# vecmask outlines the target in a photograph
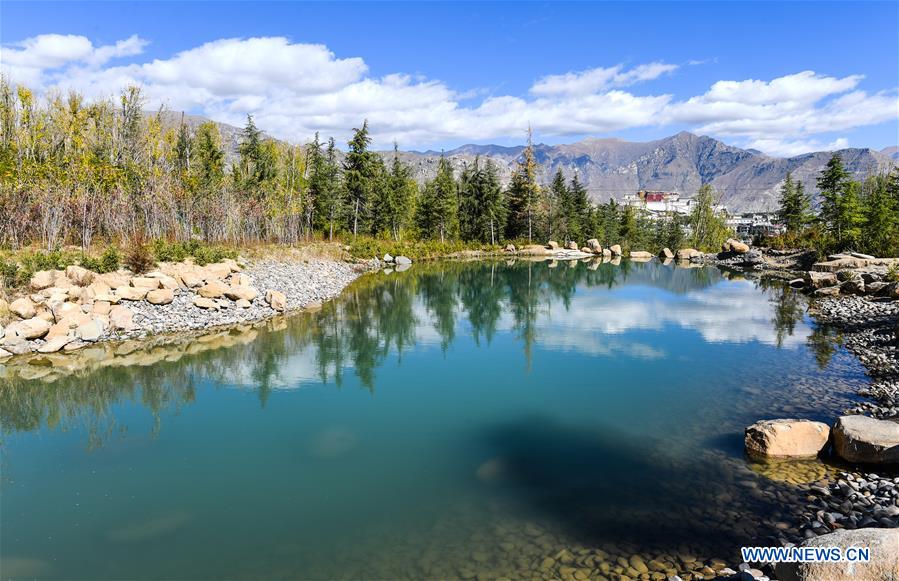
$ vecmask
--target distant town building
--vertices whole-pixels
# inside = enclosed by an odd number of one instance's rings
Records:
[[[769,212],[752,212],[731,216],[726,221],[727,225],[733,229],[739,236],[746,238],[757,236],[761,236],[765,237],[783,234],[786,230],[785,226],[777,222],[776,214]]]
[[[625,194],[623,201],[624,205],[640,208],[648,212],[651,216],[676,214],[688,215],[692,212],[695,202],[693,198],[687,197],[682,197],[679,193],[663,191],[650,191],[642,190],[632,194]],[[721,214],[727,214],[726,206],[719,204],[714,207],[715,211]]]

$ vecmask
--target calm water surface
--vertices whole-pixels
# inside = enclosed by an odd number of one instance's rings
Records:
[[[84,578],[416,578],[544,575],[539,564],[566,551],[587,555],[598,576],[600,560],[639,553],[649,558],[680,554],[733,559],[740,544],[772,534],[773,522],[791,518],[776,494],[790,494],[792,486],[743,460],[742,428],[762,417],[832,418],[865,380],[861,368],[826,331],[810,323],[803,296],[704,268],[681,269],[656,263],[591,264],[520,262],[418,264],[404,273],[366,275],[322,310],[170,347],[98,346],[75,358],[41,357],[23,365],[0,366],[2,481],[0,492],[0,571],[3,577]]]

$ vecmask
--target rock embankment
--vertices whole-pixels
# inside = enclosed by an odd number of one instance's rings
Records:
[[[47,353],[76,350],[97,341],[136,338],[152,334],[195,330],[260,320],[284,311],[306,307],[334,297],[367,268],[340,262],[324,261],[297,263],[262,261],[243,266],[232,260],[201,266],[189,263],[161,263],[157,270],[138,277],[127,271],[97,274],[77,266],[70,266],[64,271],[42,271],[35,274],[29,285],[29,294],[10,302],[9,311],[16,318],[4,327],[0,326],[0,359],[34,352]]]

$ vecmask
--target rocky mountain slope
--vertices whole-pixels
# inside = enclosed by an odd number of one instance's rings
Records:
[[[630,142],[612,138],[589,138],[571,144],[535,146],[537,159],[541,167],[541,180],[548,183],[557,169],[561,169],[567,179],[577,174],[594,200],[601,202],[643,189],[673,191],[689,196],[694,195],[702,184],[711,183],[721,195],[721,200],[733,213],[776,209],[779,195],[778,190],[787,172],[791,170],[794,178],[803,182],[810,193],[816,194],[815,180],[831,156],[832,152],[816,152],[788,158],[771,157],[760,152],[731,146],[710,137],[682,132],[669,137],[649,142]],[[465,145],[444,153],[458,172],[477,157],[493,160],[499,167],[502,181],[506,183],[524,146],[508,147],[493,145]],[[852,148],[839,151],[848,170],[858,177],[884,171],[899,163],[897,148],[888,148],[880,152],[866,148]],[[414,152],[401,152],[402,159],[411,166],[417,180],[422,181],[434,177],[441,153],[436,151]],[[229,162],[236,159],[241,129],[230,125],[219,123]],[[193,128],[207,119],[197,116],[184,116],[186,123]],[[167,122],[178,123],[181,117],[180,113],[167,113]],[[386,158],[392,156],[392,152],[381,152]]]

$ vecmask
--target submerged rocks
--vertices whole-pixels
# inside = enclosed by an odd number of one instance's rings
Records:
[[[762,420],[746,428],[744,438],[745,449],[751,454],[759,456],[786,457],[814,457],[827,447],[830,430],[826,424],[807,420],[789,419]]]
[[[888,420],[881,420],[861,415],[841,416],[837,421],[833,430],[834,450],[839,457],[849,462],[867,464],[890,464],[899,463],[899,423]]]
[[[838,530],[802,542],[800,547],[839,547],[845,553],[848,548],[868,548],[870,552],[870,562],[856,562],[848,561],[832,562],[778,563],[775,567],[776,577],[781,581],[816,581],[820,580],[835,581],[882,581],[899,579],[899,529],[863,528],[854,530]]]

